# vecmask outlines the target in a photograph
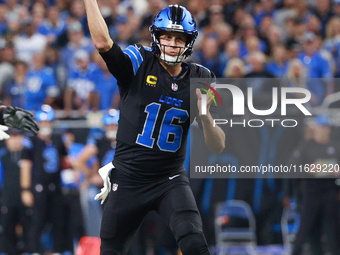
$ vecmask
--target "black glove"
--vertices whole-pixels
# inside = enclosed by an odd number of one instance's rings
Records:
[[[33,114],[30,112],[17,107],[7,106],[4,112],[3,116],[4,122],[6,126],[21,130],[27,131],[36,135],[39,131],[39,127],[37,123],[34,118]]]

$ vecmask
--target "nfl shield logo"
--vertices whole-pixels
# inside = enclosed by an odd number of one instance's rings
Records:
[[[172,89],[173,91],[177,91],[178,89],[178,85],[176,83],[172,83]]]
[[[118,187],[118,184],[114,183],[112,186],[112,190],[115,191],[117,191]]]

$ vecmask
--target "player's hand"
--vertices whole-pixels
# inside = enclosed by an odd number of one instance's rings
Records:
[[[111,184],[109,175],[111,171],[114,167],[112,163],[113,162],[111,162],[106,165],[100,168],[98,171],[99,174],[103,180],[104,184],[104,186],[101,190],[101,192],[96,195],[94,199],[97,200],[101,200],[101,204],[103,204],[109,193],[111,189]]]
[[[24,206],[28,207],[32,207],[34,204],[34,197],[31,191],[29,190],[23,190],[21,193],[21,198],[22,202],[24,205]]]
[[[199,112],[199,116],[202,120],[202,116],[208,116],[209,113],[210,115],[210,112],[209,112],[211,104],[213,100],[211,96],[209,94],[205,94],[207,95],[207,101],[206,105],[207,109],[207,115],[203,115],[202,114],[202,94],[200,89],[198,87],[196,90],[197,99],[198,97],[197,104]],[[211,93],[213,92],[209,89],[208,91]]]
[[[3,118],[6,126],[25,131],[32,133],[36,135],[38,133],[39,129],[38,125],[34,118],[32,113],[30,112],[17,107],[7,106],[4,112]]]
[[[5,131],[9,130],[8,129],[8,127],[6,126],[0,125],[0,140],[4,140],[10,138],[10,137]]]

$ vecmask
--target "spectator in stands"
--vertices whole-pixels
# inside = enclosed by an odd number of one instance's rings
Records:
[[[336,75],[337,71],[337,67],[334,59],[331,53],[332,52],[330,52],[322,47],[323,41],[322,42],[322,38],[320,35],[316,35],[316,42],[317,48],[320,53],[320,54],[328,63],[330,67],[332,72],[332,76]]]
[[[226,52],[228,61],[234,58],[239,58],[240,54],[240,50],[238,41],[234,40],[230,40],[227,45],[226,48]]]
[[[245,76],[245,78],[257,78],[255,79],[251,79],[247,82],[247,86],[253,88],[253,93],[258,95],[262,93],[263,92],[271,92],[271,89],[274,83],[269,81],[265,78],[275,78],[272,74],[265,70],[264,66],[265,62],[265,56],[263,53],[259,52],[252,52],[247,59],[249,66],[250,71]]]
[[[2,4],[0,4],[0,36],[3,36],[5,33],[8,27],[7,14],[7,9],[6,5]]]
[[[289,39],[296,41],[294,42],[299,42],[299,43],[303,41],[305,32],[306,32],[306,26],[303,22],[303,20],[299,17],[294,20],[294,29],[293,37]]]
[[[271,49],[265,52],[270,52],[270,54],[273,54],[273,51],[276,46],[281,45],[283,40],[283,36],[282,32],[280,28],[274,25],[272,25],[269,29],[267,35],[268,43],[268,47]]]
[[[286,75],[288,84],[285,84],[288,86],[304,88],[307,88],[307,83],[306,85],[307,79],[306,72],[302,63],[299,59],[294,59],[289,62]],[[315,95],[312,92],[312,97],[311,101],[314,102],[313,101],[317,100]],[[300,96],[302,96],[301,93]]]
[[[89,30],[88,28],[84,2],[81,0],[75,0],[71,2],[70,14],[74,17],[81,23],[83,31],[86,36],[90,36]]]
[[[241,22],[240,27],[238,31],[241,37],[240,44],[240,55],[243,59],[244,58],[249,54],[249,50],[247,47],[248,45],[246,44],[249,38],[253,37],[257,37],[257,33],[255,27],[255,23],[253,18],[250,14],[246,14]],[[258,47],[257,51],[265,52],[266,50],[266,45],[264,41],[259,40]]]
[[[56,77],[58,86],[63,92],[64,90],[66,85],[67,75],[67,71],[63,65],[61,64],[60,57],[60,51],[55,47],[48,47],[45,52],[46,60],[46,66],[52,69]]]
[[[275,77],[280,78],[282,78],[286,73],[288,65],[287,54],[286,49],[281,45],[277,45],[279,46],[275,46],[273,50],[273,60],[266,64],[265,69]]]
[[[259,49],[260,41],[258,37],[256,36],[252,36],[246,39],[245,43],[247,49],[247,53],[244,57],[244,59],[248,59],[246,58],[254,52],[257,52]]]
[[[27,68],[28,68],[26,63],[22,61],[18,61],[15,65],[15,74],[14,78],[8,86],[6,86],[5,91],[5,95],[4,104],[7,105],[11,105],[15,107],[18,107],[23,108],[25,105],[25,94],[27,89],[26,78],[27,72]]]
[[[45,19],[43,23],[38,27],[38,31],[42,34],[46,36],[47,36],[49,42],[54,43],[55,43],[59,36],[61,36],[67,28],[65,20],[61,19],[59,14],[59,10],[58,7],[54,6],[48,9],[47,19]]]
[[[306,71],[303,64],[302,63],[299,59],[293,59],[291,60],[290,60],[288,65],[287,72],[283,80],[282,86],[295,87],[307,89],[307,76]],[[317,100],[318,100],[316,95],[312,92],[311,93],[311,100],[306,104],[311,105],[316,104]],[[304,96],[303,94],[299,93],[295,93],[293,94],[296,98],[300,98]]]
[[[12,21],[13,20],[18,20],[19,18],[19,13],[21,5],[19,4],[17,0],[7,0],[6,3],[8,11],[7,18],[7,19]]]
[[[3,91],[7,85],[11,82],[14,77],[15,70],[14,66],[15,54],[13,44],[9,42],[5,41],[3,41],[3,45],[0,46],[0,57],[1,61],[0,66],[0,91]]]
[[[70,111],[74,108],[80,111],[80,113],[83,117],[84,111],[88,109],[93,101],[93,92],[95,88],[95,78],[96,66],[90,62],[90,58],[88,53],[83,50],[78,50],[74,55],[77,65],[70,73],[67,83],[67,87],[64,96],[64,100],[66,115],[70,117]]]
[[[234,58],[230,60],[229,60],[225,70],[224,73],[224,77],[231,78],[243,78],[246,73],[246,71],[244,63],[240,58]]]
[[[24,34],[18,36],[14,38],[14,45],[16,54],[16,58],[19,60],[24,61],[28,64],[32,63],[33,58],[34,54],[44,52],[45,49],[47,45],[47,38],[44,36],[38,33],[36,33],[36,28],[32,22],[32,21],[31,17],[30,19],[26,20],[23,26],[24,30]]]
[[[300,18],[303,24],[306,24],[311,16],[312,16],[312,14],[309,10],[308,5],[306,0],[298,0],[300,1],[296,1],[295,8],[296,8],[297,16],[298,17]]]
[[[264,69],[265,60],[266,62],[265,56],[263,53],[256,51],[258,52],[252,52],[247,59],[247,63],[249,64],[249,70],[245,77],[248,78],[273,78],[275,77]]]
[[[338,17],[333,17],[328,23],[326,26],[326,39],[322,42],[320,43],[323,43],[323,48],[329,51],[332,55],[332,57],[335,62],[337,67],[336,70],[335,76],[339,78],[340,70],[340,54],[339,56],[340,50],[340,18]],[[340,0],[339,2],[339,7],[340,5]]]
[[[332,11],[334,12],[335,16],[339,16],[340,14],[340,0],[334,0],[333,2]]]
[[[280,26],[282,30],[283,29],[285,28],[284,26],[288,19],[291,19],[297,16],[297,12],[295,9],[296,1],[294,0],[283,0],[283,8],[276,10],[274,17],[274,19],[275,25]]]
[[[94,49],[94,47],[90,39],[85,37],[83,32],[83,28],[80,22],[76,21],[74,21],[68,25],[67,32],[69,41],[65,48],[62,49],[61,54],[61,60],[66,69],[67,70],[71,70],[75,68],[76,68],[76,61],[74,57],[75,52],[79,50],[83,50],[85,51],[90,55],[91,55]]]
[[[42,24],[45,18],[46,14],[46,10],[45,5],[41,2],[35,2],[32,8],[32,21],[35,27],[38,30],[38,29]],[[51,42],[51,40],[49,40],[47,41]],[[40,31],[37,32],[41,33],[40,32]],[[47,39],[49,39],[48,37]]]
[[[316,6],[313,12],[316,15],[317,19],[310,17],[309,22],[313,19],[315,20],[311,22],[320,22],[320,29],[319,31],[315,31],[311,30],[309,31],[315,32],[313,33],[320,32],[323,37],[325,33],[325,29],[326,25],[333,15],[334,15],[331,9],[331,5],[330,1],[332,0],[316,0]]]
[[[208,36],[203,42],[201,46],[201,49],[192,57],[196,60],[193,61],[200,63],[208,68],[213,72],[214,72],[217,78],[222,77],[225,66],[227,61],[227,57],[225,53],[219,53],[218,49],[218,42],[216,38],[212,36]]]
[[[298,55],[298,59],[300,59],[304,66],[307,70],[307,77],[312,79],[307,80],[307,86],[310,91],[316,95],[317,101],[312,105],[317,105],[321,104],[325,96],[333,92],[333,82],[332,80],[333,74],[330,66],[326,59],[320,54],[317,43],[315,35],[310,32],[304,33],[303,48],[303,52]]]
[[[226,47],[228,43],[231,39],[232,37],[233,31],[231,26],[225,23],[222,23],[216,26],[216,32],[218,40],[219,50],[219,51],[223,51]]]
[[[28,72],[26,80],[26,86],[27,84],[25,95],[25,103],[24,108],[28,110],[39,110],[43,104],[52,104],[54,99],[59,95],[59,89],[56,82],[55,75],[52,69],[47,67],[46,68],[45,57],[42,53],[36,53],[33,58],[33,63],[32,69]]]
[[[261,22],[263,18],[267,16],[271,17],[274,15],[275,11],[274,6],[275,8],[275,4],[273,0],[263,0],[260,2],[260,6],[258,6],[258,10],[255,14],[254,16],[256,27],[259,27]]]
[[[330,19],[326,26],[325,33],[325,37],[326,37],[323,42],[323,48],[324,48],[330,52],[333,56],[335,58],[336,58],[337,46],[339,45],[340,41],[340,18],[338,17],[334,17]],[[340,0],[339,2],[339,7],[340,5]]]
[[[271,55],[271,49],[269,46],[269,42],[268,37],[270,32],[270,28],[273,27],[273,21],[271,17],[270,16],[266,16],[264,17],[263,17],[258,30],[258,35],[259,39],[263,41],[266,45],[266,49],[264,52],[267,56]]]
[[[307,24],[307,30],[314,33],[314,34],[318,34],[322,32],[323,32],[324,35],[324,31],[322,31],[322,28],[321,23],[318,17],[314,15],[310,17]]]
[[[94,79],[95,85],[95,91],[94,91],[96,99],[95,100],[94,109],[99,110],[108,110],[112,108],[114,109],[118,109],[120,102],[120,97],[118,88],[117,81],[110,73],[105,62],[97,52],[93,54],[93,58],[94,62],[98,65],[98,69],[96,71]]]

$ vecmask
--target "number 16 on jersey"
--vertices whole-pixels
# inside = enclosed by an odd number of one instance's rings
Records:
[[[189,114],[186,110],[178,109],[173,107],[164,112],[164,116],[158,116],[161,108],[161,104],[157,103],[152,103],[147,105],[144,112],[148,113],[143,128],[142,134],[138,134],[137,138],[136,143],[146,147],[153,148],[154,144],[155,138],[152,138],[157,120],[159,117],[163,117],[160,127],[159,134],[157,141],[157,145],[161,151],[176,152],[180,148],[182,139],[183,132],[183,128],[180,124],[185,122],[189,118]],[[178,120],[178,124],[173,123],[176,118]]]

